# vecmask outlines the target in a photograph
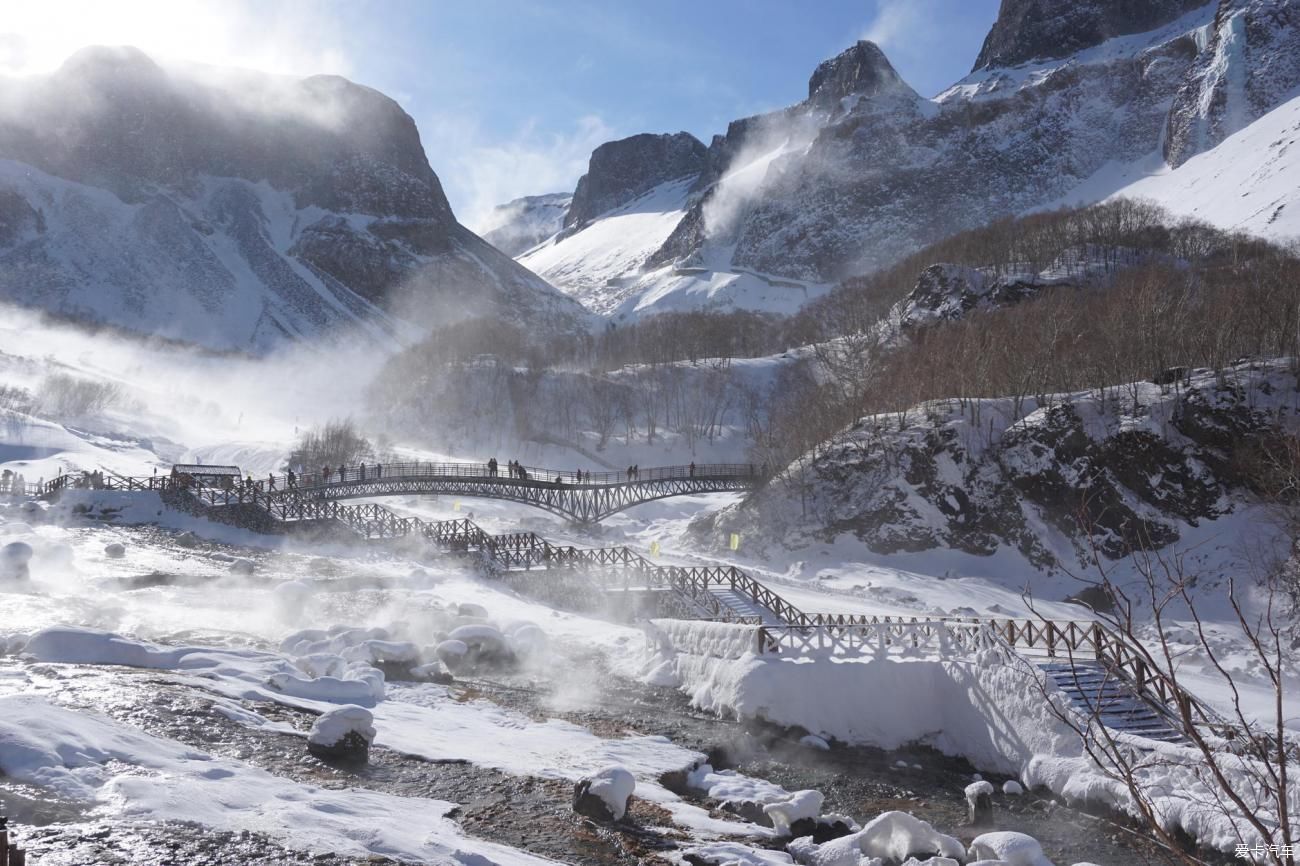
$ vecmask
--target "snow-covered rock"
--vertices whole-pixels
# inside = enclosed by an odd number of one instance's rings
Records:
[[[786,800],[765,805],[762,810],[769,818],[778,834],[786,836],[792,835],[791,826],[797,822],[816,818],[820,815],[824,797],[820,791],[809,789],[795,792]]]
[[[21,581],[29,578],[29,563],[33,555],[33,548],[25,542],[15,541],[0,547],[0,580]]]
[[[992,860],[1002,862],[1010,866],[1054,866],[1044,854],[1039,842],[1032,837],[1022,833],[1007,831],[998,831],[977,836],[972,842],[968,854],[971,860]]]
[[[988,781],[981,780],[972,783],[965,788],[964,793],[968,808],[968,822],[973,825],[981,825],[986,824],[992,819],[993,813],[992,796],[994,792],[994,786]]]
[[[1022,796],[1024,793],[1024,788],[1020,783],[1014,780],[1009,780],[1003,783],[1002,789],[1004,794],[1010,796]]]
[[[620,821],[626,813],[628,802],[635,789],[636,783],[633,774],[622,767],[611,766],[580,780],[575,785],[573,807],[575,812],[602,821]]]
[[[787,847],[797,862],[809,866],[858,866],[866,858],[880,858],[885,861],[900,862],[913,855],[921,857],[926,855],[948,857],[961,861],[966,859],[966,850],[957,839],[937,832],[930,824],[904,812],[892,811],[881,814],[857,832],[819,845],[807,837],[797,839]]]
[[[324,759],[357,762],[367,761],[370,747],[376,735],[373,715],[368,709],[354,705],[347,705],[326,712],[316,719],[308,737],[308,749],[311,754]]]
[[[105,546],[104,551],[105,555],[109,558],[117,559],[125,557],[125,546],[118,542],[113,542]]]

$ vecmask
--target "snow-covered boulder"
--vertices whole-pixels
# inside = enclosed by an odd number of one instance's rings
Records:
[[[810,734],[801,738],[799,742],[804,747],[822,751],[828,751],[830,747],[829,743],[822,737]]]
[[[190,531],[186,531],[177,536],[176,540],[176,544],[183,548],[194,548],[198,546],[200,541],[197,535]]]
[[[376,733],[373,723],[373,715],[368,709],[354,705],[346,705],[325,713],[316,719],[308,738],[308,752],[322,759],[355,762],[365,762]]]
[[[488,613],[485,607],[479,604],[473,603],[461,603],[457,606],[456,615],[466,617],[473,617],[487,619]]]
[[[230,572],[237,575],[245,576],[253,574],[256,568],[255,564],[252,560],[244,558],[236,558],[229,566]]]
[[[718,841],[695,845],[684,850],[683,857],[686,863],[713,866],[783,866],[794,862],[787,853],[751,847],[737,842]]]
[[[993,814],[992,796],[995,790],[991,782],[980,780],[966,786],[964,793],[968,806],[968,820],[970,824],[975,825],[987,824],[991,821]]]
[[[549,646],[547,636],[539,626],[530,622],[518,622],[512,624],[505,629],[511,650],[519,657],[523,659],[539,658],[544,656]]]
[[[33,555],[33,549],[28,543],[17,541],[4,545],[0,550],[0,580],[23,581],[29,579],[29,563]]]
[[[288,672],[274,673],[267,679],[267,687],[291,697],[345,704],[374,704],[385,697],[385,685],[382,673],[372,668],[361,670],[348,668],[341,677],[326,676],[311,678],[298,676]]]
[[[435,649],[435,653],[439,661],[450,671],[455,672],[464,663],[470,648],[464,641],[450,639],[440,642]]]
[[[1032,837],[1022,833],[1007,831],[999,831],[980,835],[972,841],[968,854],[971,860],[991,860],[1004,862],[1009,866],[1053,866],[1050,860],[1044,855],[1040,843]]]
[[[580,780],[575,784],[573,808],[576,813],[601,821],[619,821],[626,815],[628,801],[635,789],[635,779],[629,771],[621,767],[611,766]]]
[[[468,649],[464,659],[465,663],[472,666],[483,664],[492,665],[506,664],[515,660],[507,637],[499,629],[487,624],[460,625],[450,633],[449,640],[461,641]]]
[[[125,557],[125,546],[117,541],[106,545],[104,549],[104,553],[108,558],[119,559]]]
[[[784,836],[793,835],[791,827],[795,822],[818,818],[824,801],[824,795],[819,791],[810,789],[795,792],[788,800],[765,805],[762,810],[769,818],[778,834]]]
[[[1017,781],[1013,780],[1009,780],[1003,783],[1002,789],[1004,794],[1010,796],[1020,796],[1024,794],[1024,787]]]
[[[966,850],[959,840],[936,831],[930,824],[904,812],[892,811],[882,814],[854,833],[819,845],[807,837],[795,839],[787,848],[797,862],[811,866],[857,866],[873,857],[892,862],[901,862],[912,856],[922,860],[939,856],[960,861],[966,859]]]

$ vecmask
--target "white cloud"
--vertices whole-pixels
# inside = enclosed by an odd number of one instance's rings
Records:
[[[591,150],[618,135],[597,115],[579,117],[569,133],[540,132],[535,120],[527,122],[514,136],[504,141],[491,140],[475,122],[460,117],[438,116],[426,120],[420,124],[426,150],[433,168],[438,173],[459,220],[475,230],[483,226],[493,207],[524,195],[571,191],[577,180],[586,170]]]
[[[319,73],[349,74],[355,69],[336,21],[318,4],[295,0],[273,3],[253,3],[246,0],[139,0],[111,3],[100,0],[45,0],[39,3],[9,3],[0,22],[0,74],[26,75],[54,70],[70,55],[86,45],[132,45],[157,58],[244,68],[297,76]]]
[[[937,4],[929,0],[879,0],[875,17],[862,34],[862,38],[874,42],[887,52],[892,49],[905,49],[920,35],[927,31],[928,26],[932,26]]]

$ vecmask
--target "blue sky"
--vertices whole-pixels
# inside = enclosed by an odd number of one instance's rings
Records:
[[[878,42],[905,79],[924,95],[932,95],[968,72],[996,12],[997,0],[749,0],[369,0],[145,0],[108,4],[84,0],[51,0],[11,7],[0,27],[0,72],[23,74],[51,68],[82,44],[134,44],[155,56],[261,69],[286,74],[337,73],[390,94],[417,120],[429,158],[461,220],[474,227],[493,205],[520,195],[571,189],[595,145],[640,132],[690,131],[706,142],[732,119],[792,104],[805,97],[807,80],[816,65],[864,37]]]

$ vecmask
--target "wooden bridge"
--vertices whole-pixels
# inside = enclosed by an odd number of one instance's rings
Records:
[[[1110,729],[1154,739],[1180,741],[1191,726],[1224,724],[1212,710],[1161,676],[1141,649],[1099,622],[827,614],[807,614],[736,566],[658,564],[625,546],[590,548],[554,544],[532,532],[489,534],[468,519],[433,521],[401,516],[376,503],[347,505],[325,495],[332,490],[400,482],[402,477],[350,478],[328,483],[306,480],[288,489],[223,489],[162,479],[130,479],[106,473],[95,482],[109,490],[159,491],[170,504],[215,520],[267,531],[298,527],[336,528],[371,541],[419,540],[451,555],[476,556],[489,573],[519,592],[560,606],[589,611],[611,609],[689,620],[709,620],[753,629],[742,650],[760,655],[858,655],[866,653],[909,652],[945,656],[997,647],[1040,669],[1076,711]],[[630,484],[608,473],[577,486],[588,489]],[[407,479],[469,478],[432,467],[423,476],[408,468]],[[671,468],[656,479],[647,483],[668,482],[675,476]],[[69,485],[64,483],[44,492],[51,496]]]
[[[761,480],[756,464],[696,464],[639,469],[635,472],[567,472],[534,467],[500,467],[495,471],[482,463],[436,463],[415,461],[341,467],[325,475],[318,471],[292,476],[269,476],[227,486],[191,485],[213,505],[272,503],[269,507],[291,520],[289,513],[302,509],[309,499],[333,501],[391,496],[436,495],[498,499],[530,505],[584,524],[594,523],[629,507],[669,497],[706,493],[748,491],[758,486]],[[108,475],[94,481],[106,489],[164,489],[176,483],[172,477],[130,478]],[[82,481],[67,475],[44,486],[50,491]]]

